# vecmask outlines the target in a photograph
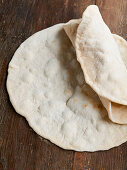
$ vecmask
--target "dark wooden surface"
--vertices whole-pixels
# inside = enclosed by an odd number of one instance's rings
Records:
[[[34,33],[40,30],[61,22],[66,22],[73,18],[77,18],[81,17],[82,13],[87,6],[91,4],[97,4],[101,11],[103,17],[105,21],[110,28],[112,32],[121,35],[127,39],[127,0],[59,0],[0,0],[0,170],[127,170],[127,143],[124,144],[116,148],[114,148],[108,151],[91,153],[85,152],[81,153],[72,151],[67,151],[62,149],[58,147],[46,140],[42,138],[42,139],[29,127],[25,119],[16,113],[13,108],[9,101],[8,96],[6,89],[6,84],[7,70],[8,64],[18,46],[27,38]]]

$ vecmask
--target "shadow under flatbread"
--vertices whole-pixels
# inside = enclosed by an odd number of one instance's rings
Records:
[[[89,85],[86,84],[85,79],[83,73],[83,72],[79,63],[76,59],[76,53],[74,48],[70,40],[66,34],[64,30],[64,29],[60,31],[59,30],[58,34],[60,46],[61,48],[59,50],[59,55],[57,55],[62,57],[58,59],[60,60],[61,67],[68,69],[68,80],[67,80],[71,85],[71,86],[73,89],[74,92],[77,85],[81,87],[82,89],[82,93],[84,96],[89,102],[92,106],[94,110],[95,109],[99,111],[101,117],[104,121],[111,122],[109,118],[106,110],[102,104],[98,96]],[[82,84],[79,84],[77,77],[79,74],[83,76]],[[69,62],[70,64],[70,65],[68,64]],[[72,64],[73,61],[73,66]]]

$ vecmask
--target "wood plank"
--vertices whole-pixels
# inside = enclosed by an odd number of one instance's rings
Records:
[[[127,144],[124,144],[116,148],[114,148],[108,151],[91,153],[85,152],[82,153],[64,150],[56,146],[48,141],[44,139],[39,137],[28,125],[27,121],[16,113],[10,104],[5,86],[6,85],[7,67],[8,64],[13,55],[14,52],[19,45],[27,38],[34,33],[40,30],[61,22],[66,22],[73,18],[77,18],[81,17],[82,13],[87,6],[91,4],[94,4],[94,0],[74,0],[76,1],[68,0],[32,0],[34,1],[28,0],[14,0],[8,1],[2,0],[0,3],[0,170],[4,169],[5,170],[11,169],[16,170],[29,170],[27,169],[34,170],[46,170],[51,169],[55,170],[59,169],[66,170],[88,170],[86,169],[95,170],[93,169],[110,170],[108,169],[122,170],[127,169]],[[127,38],[126,29],[127,31],[127,20],[126,16],[127,6],[127,0],[96,0],[97,5],[99,6],[103,17],[113,33],[116,33],[123,36],[125,38]]]
[[[127,12],[127,1],[125,0],[96,0],[96,4],[99,6],[100,10],[100,11],[102,14],[103,18],[105,22],[109,27],[112,33],[115,33],[122,36],[126,39],[127,39],[127,16],[126,18]]]
[[[127,144],[124,144],[120,146],[109,150],[107,151],[102,151],[91,153],[85,152],[81,153],[77,152],[75,153],[74,164],[74,170],[123,170],[127,169],[127,160],[126,162],[127,154]]]

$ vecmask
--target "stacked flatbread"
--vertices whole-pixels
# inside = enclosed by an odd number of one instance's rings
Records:
[[[49,140],[59,146],[65,149],[69,149],[79,151],[89,151],[106,150],[119,145],[127,141],[127,125],[121,125],[127,123],[127,69],[127,43],[124,39],[117,35],[113,35],[103,20],[97,6],[92,5],[87,8],[83,14],[82,19],[76,20],[72,20],[65,24],[59,24],[39,32],[27,39],[16,51],[9,65],[7,83],[7,88],[11,102],[17,112],[26,118],[30,126],[41,136]]]

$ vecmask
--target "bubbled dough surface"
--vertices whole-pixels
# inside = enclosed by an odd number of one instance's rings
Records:
[[[59,146],[65,149],[69,149],[79,151],[89,151],[106,150],[119,145],[127,140],[127,126],[114,124],[108,119],[107,114],[98,97],[89,86],[85,84],[82,71],[76,59],[74,48],[73,48],[71,43],[63,29],[63,24],[59,24],[45,30],[38,32],[25,41],[18,49],[14,55],[9,65],[7,83],[7,88],[11,102],[17,112],[26,118],[30,126],[41,136],[49,140]]]

